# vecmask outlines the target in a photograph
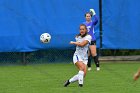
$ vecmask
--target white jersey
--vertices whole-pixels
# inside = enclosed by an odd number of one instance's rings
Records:
[[[82,38],[83,37],[79,36],[75,38],[76,40],[76,42],[84,42],[82,41],[87,40],[89,43],[86,45],[82,47],[78,46],[76,46],[76,50],[74,54],[74,59],[73,57],[74,61],[73,59],[74,63],[75,63],[79,61],[83,61],[88,60],[88,52],[89,44],[91,41],[92,37],[90,35],[86,35],[86,36]]]

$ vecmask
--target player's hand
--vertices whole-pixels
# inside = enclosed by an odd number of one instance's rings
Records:
[[[90,11],[94,17],[95,13],[96,14],[94,9],[90,9]]]
[[[70,41],[70,44],[74,44],[74,41]]]

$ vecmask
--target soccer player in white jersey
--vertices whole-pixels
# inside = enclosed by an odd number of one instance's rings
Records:
[[[91,55],[93,57],[96,67],[97,71],[101,70],[100,69],[100,67],[97,53],[96,52],[96,41],[94,29],[95,25],[98,23],[98,19],[94,10],[95,9],[90,9],[90,12],[86,13],[85,16],[86,22],[83,23],[87,26],[88,32],[88,34],[91,35],[92,39],[89,47],[89,51],[88,64],[87,63],[88,67],[89,72],[91,69]],[[94,20],[92,20],[92,15],[94,18]]]
[[[64,87],[66,87],[71,83],[77,81],[78,81],[80,87],[84,86],[83,85],[84,78],[86,75],[87,70],[86,72],[88,59],[88,53],[89,43],[90,43],[92,38],[91,37],[91,36],[87,34],[87,30],[86,25],[82,24],[80,26],[80,34],[77,35],[75,39],[76,39],[76,42],[71,41],[70,44],[72,44],[76,45],[76,50],[73,56],[73,62],[78,69],[79,70],[78,74],[74,75],[74,76],[65,82]]]

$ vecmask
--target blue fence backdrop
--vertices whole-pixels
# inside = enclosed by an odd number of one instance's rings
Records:
[[[74,40],[75,35],[80,32],[79,31],[79,25],[83,22],[85,21],[84,15],[90,8],[94,8],[96,12],[97,16],[99,16],[99,0],[0,0],[0,44],[1,42],[0,48],[0,52],[23,52],[34,51],[42,49],[54,48],[63,49],[69,49],[74,47],[71,45],[69,45],[69,41]],[[140,25],[139,27],[140,20],[139,16],[140,14],[140,10],[138,10],[140,1],[138,0],[116,0],[118,1],[110,0],[102,0],[103,6],[102,5],[103,12],[102,10],[103,16],[102,15],[103,21],[103,40],[102,45],[103,43],[103,49],[139,49],[140,47],[140,43],[139,45],[140,39],[139,37],[140,33]],[[40,35],[45,32],[50,33],[52,37],[51,42],[48,44],[42,44],[39,39]],[[99,23],[98,23],[95,30],[96,30],[97,46],[98,47],[100,47],[99,32]]]
[[[0,43],[1,41],[0,50],[1,52],[5,52],[16,51],[20,52],[33,51],[41,49],[52,48],[60,48],[64,49],[65,48],[69,48],[74,47],[69,45],[69,41],[74,39],[75,35],[80,32],[79,31],[79,24],[86,20],[84,18],[84,13],[88,11],[89,11],[90,8],[94,8],[96,9],[98,15],[98,2],[90,0],[87,2],[88,1],[74,0],[1,0],[0,3],[0,13],[1,11],[0,18],[0,33],[1,31],[0,38]],[[50,33],[52,37],[51,42],[48,44],[42,44],[39,39],[40,35],[45,32]]]
[[[103,12],[103,42],[102,42],[104,50],[105,49],[140,49],[140,16],[139,18],[140,12],[139,8],[140,6],[140,1],[138,0],[106,0],[102,0],[103,2],[103,8],[102,6]]]

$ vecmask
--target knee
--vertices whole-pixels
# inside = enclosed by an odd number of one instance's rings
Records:
[[[84,78],[86,75],[86,69],[81,67],[79,70],[84,72]]]
[[[79,67],[79,70],[84,71],[84,66],[83,65]]]
[[[93,52],[92,55],[92,57],[95,57],[97,55],[96,52]]]
[[[87,70],[86,72],[86,67],[84,65],[81,70],[84,72],[84,78],[86,76]]]

